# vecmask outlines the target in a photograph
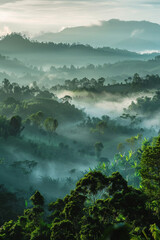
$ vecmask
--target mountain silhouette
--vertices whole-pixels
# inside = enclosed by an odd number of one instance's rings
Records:
[[[83,44],[89,44],[95,47],[109,46],[109,47],[125,49],[132,51],[158,50],[160,50],[160,46],[159,42],[160,36],[160,24],[153,23],[146,21],[121,21],[116,19],[112,19],[108,21],[103,21],[98,25],[86,26],[67,28],[57,33],[44,33],[34,38],[39,41],[47,42],[51,41],[57,43],[59,42],[70,43],[70,44],[79,42]]]

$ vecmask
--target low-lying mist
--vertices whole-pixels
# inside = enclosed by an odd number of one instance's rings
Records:
[[[123,115],[124,109],[128,108],[132,102],[136,102],[137,98],[140,98],[144,96],[149,97],[153,96],[153,92],[143,93],[135,93],[123,95],[119,94],[114,94],[105,92],[97,93],[89,92],[85,91],[81,92],[76,91],[76,92],[64,90],[65,91],[57,91],[56,94],[58,98],[63,99],[66,95],[72,97],[71,103],[75,105],[77,108],[82,109],[85,113],[91,117],[102,117],[103,115],[107,115],[113,118],[119,117],[122,113]]]
[[[70,190],[74,188],[76,182],[90,169],[101,169],[103,162],[105,165],[107,174],[110,174],[109,170],[124,172],[123,166],[118,165],[117,156],[127,154],[129,150],[135,153],[140,148],[144,138],[149,139],[156,135],[159,131],[159,104],[160,94],[155,88],[154,84],[158,85],[160,80],[157,76],[148,77],[154,86],[151,90],[147,90],[146,79],[141,79],[137,74],[132,78],[127,80],[122,84],[105,85],[105,79],[101,78],[97,80],[93,79],[70,80],[65,81],[64,85],[55,85],[51,87],[43,87],[39,86],[38,82],[29,82],[28,85],[23,85],[4,79],[0,87],[0,181],[7,189],[25,200],[38,189],[44,195],[46,200],[49,201],[66,195]],[[128,173],[125,173],[124,177],[128,177]],[[140,84],[134,81],[140,81]]]

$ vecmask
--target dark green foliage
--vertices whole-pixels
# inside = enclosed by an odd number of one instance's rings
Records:
[[[1,138],[0,151],[0,175],[6,173],[8,188],[12,183],[11,175],[13,171],[19,178],[15,178],[17,188],[15,193],[10,193],[3,190],[0,194],[0,225],[0,239],[5,240],[19,239],[24,240],[70,240],[101,240],[104,234],[106,239],[132,239],[138,238],[144,240],[147,236],[149,240],[159,235],[159,211],[160,207],[159,194],[159,172],[160,140],[158,136],[151,145],[146,139],[144,145],[139,149],[143,131],[139,127],[135,128],[138,115],[125,113],[116,120],[112,120],[108,116],[85,118],[83,112],[75,108],[75,106],[70,104],[71,99],[67,94],[63,103],[59,101],[48,91],[42,91],[34,81],[32,87],[17,86],[5,80],[0,90],[2,94],[1,112],[7,112],[7,117],[0,115],[0,134]],[[42,168],[52,174],[52,165],[55,171],[59,168],[58,161],[66,167],[66,172],[70,177],[61,180],[43,175],[39,181],[32,182],[30,177],[39,171],[44,173]],[[94,171],[90,170],[88,174],[80,173],[78,169],[68,169],[70,159],[75,163],[87,165],[87,159],[97,165]],[[18,206],[16,195],[21,194],[18,187],[25,189],[26,196],[29,190],[33,194],[34,189],[39,189],[30,199],[34,206],[27,209],[30,204],[27,196],[20,201],[25,208],[23,216]],[[116,140],[115,148],[120,140],[124,144],[119,146],[119,153],[111,160],[112,155],[107,152],[112,145],[110,135]],[[137,87],[141,85],[142,79],[136,74],[133,78],[132,86]],[[98,85],[99,92],[104,88],[104,78],[91,82]],[[51,198],[55,201],[49,204],[50,217],[44,203],[44,199],[40,192],[45,196],[46,201]],[[76,188],[66,195],[74,185],[77,180]],[[7,95],[11,97],[8,102],[3,102]],[[87,79],[83,79],[83,84],[90,83]],[[129,121],[128,127],[124,126],[124,121]],[[73,121],[69,128],[67,126],[71,119]],[[48,132],[51,138],[49,144],[48,143]],[[124,139],[118,137],[123,133]],[[76,85],[77,79],[72,82]],[[25,126],[22,136],[23,125]],[[60,199],[55,200],[58,195]],[[10,222],[9,218],[15,220]],[[28,190],[31,185],[32,189]]]
[[[16,220],[16,216],[22,214],[24,205],[23,204],[24,199],[22,198],[18,198],[15,193],[10,192],[2,185],[0,185],[0,226],[9,219],[11,219]]]
[[[62,217],[61,211],[62,212],[65,206],[65,204],[63,200],[61,199],[57,199],[57,201],[55,202],[50,203],[48,207],[49,211],[50,211],[53,213],[48,217],[55,222],[59,221],[57,222],[59,222]]]
[[[120,192],[124,190],[124,192],[127,188],[127,181],[125,180],[124,179],[119,172],[114,172],[116,173],[112,173],[112,175],[109,179],[111,183],[111,185],[109,187],[109,194],[112,195],[116,192]]]
[[[134,189],[131,187],[126,190],[127,191],[124,190],[120,193],[115,193],[112,199],[111,200],[110,204],[116,209],[119,214],[121,214],[126,217],[126,221],[131,224],[133,221],[136,226],[141,226],[149,224],[148,221],[148,219],[150,219],[150,223],[154,223],[155,219],[146,208],[146,195],[139,190]],[[136,217],[139,216],[138,218]]]
[[[150,226],[150,231],[152,235],[152,237],[156,240],[160,239],[160,229],[155,225],[157,224],[154,224]]]
[[[142,177],[142,185],[143,185],[146,192],[154,198],[159,199],[160,197],[160,137],[159,137],[157,138],[156,138],[152,145],[147,145],[144,149],[142,154],[141,163],[141,168],[140,172]]]
[[[25,128],[23,127],[22,126],[22,122],[21,117],[17,115],[18,116],[14,116],[9,120],[4,116],[0,116],[0,137],[2,137],[6,139],[7,138],[10,136],[15,136],[15,137],[20,135],[21,131]]]
[[[89,79],[85,77],[81,79],[74,78],[73,80],[66,80],[64,85],[57,85],[51,88],[56,91],[58,89],[62,90],[79,91],[86,91],[94,93],[101,93],[105,91],[105,92],[115,94],[117,93],[122,95],[123,96],[130,93],[143,92],[147,90],[154,89],[158,89],[160,86],[160,79],[159,75],[147,75],[144,77],[140,77],[139,73],[134,73],[133,77],[129,77],[122,81],[125,81],[125,83],[119,82],[121,80],[117,79],[117,81],[112,79],[108,85],[104,85],[105,78],[100,78],[97,80],[93,78]],[[112,65],[110,64],[105,64],[102,66],[97,67],[93,66],[94,72],[95,70],[95,74],[94,78],[97,75],[97,71],[102,72],[106,72],[107,70],[107,76],[108,75],[110,71],[111,77],[115,70],[116,71],[117,71],[120,76],[122,74],[121,70],[128,71],[127,66],[136,64],[137,62],[130,62],[131,63],[127,62],[117,63]],[[84,67],[75,70],[75,74],[76,73],[78,72],[81,76],[82,75],[82,71],[84,71]],[[157,62],[153,60],[151,65],[151,61],[149,62],[148,63],[149,67],[153,64],[154,66],[154,64],[158,67],[159,62],[158,64]],[[85,69],[87,73],[89,70],[89,64]],[[59,68],[59,69],[62,73],[65,69]],[[69,68],[65,70],[70,74],[70,70]],[[138,62],[139,65],[142,63],[143,66],[143,62]],[[143,71],[139,69],[139,72]],[[126,75],[126,72],[124,72],[124,75]],[[120,68],[119,70],[116,68]],[[93,74],[88,74],[91,75]],[[107,81],[108,83],[108,78]]]
[[[91,172],[85,175],[76,185],[76,191],[77,191],[84,194],[85,195],[94,194],[94,195],[99,191],[106,187],[107,186],[109,181],[108,181],[107,177],[106,177],[100,172],[98,172],[94,171],[96,172]]]
[[[39,191],[34,192],[36,193],[29,199],[33,202],[33,205],[37,206],[40,205],[38,206],[43,206],[44,204],[44,199],[42,195],[41,195]]]
[[[104,236],[99,240],[129,240],[131,239],[129,234],[130,228],[129,226],[123,223],[119,224],[113,225],[110,225],[107,227],[106,228]]]
[[[98,219],[100,223],[100,224],[105,225],[109,223],[113,222],[116,217],[115,211],[113,207],[110,202],[110,201],[109,197],[108,199],[98,199],[93,206],[90,207],[89,211],[89,215],[93,217],[94,219]]]
[[[159,236],[159,231],[157,227],[159,224],[159,220],[147,207],[147,196],[140,190],[134,188],[127,185],[127,183],[118,172],[113,173],[109,178],[99,172],[95,171],[87,173],[77,184],[75,190],[71,191],[70,195],[66,195],[64,199],[59,199],[55,202],[49,204],[49,210],[53,212],[53,213],[50,219],[53,223],[45,223],[43,219],[43,208],[44,200],[42,196],[38,191],[31,197],[34,207],[24,211],[24,216],[19,217],[17,222],[10,221],[5,223],[0,230],[0,239],[5,240],[14,240],[18,239],[25,240],[104,240],[125,240],[136,239],[136,236],[143,240],[144,234],[149,240],[151,236]],[[94,201],[91,201],[91,196],[95,197]],[[103,191],[103,195],[97,195],[102,191]]]
[[[138,97],[136,100],[136,102],[132,101],[132,102],[128,108],[128,109],[125,110],[127,113],[142,114],[149,116],[151,114],[155,113],[159,110],[160,96],[160,91],[158,90],[157,90],[152,97],[148,96],[142,97]]]
[[[80,225],[79,223],[81,218],[83,217],[84,213],[84,205],[82,205],[82,202],[81,204],[78,198],[72,201],[71,200],[66,204],[62,213],[63,213],[64,218],[70,220],[72,223],[77,234],[80,230]]]
[[[36,227],[36,229],[31,233],[31,237],[30,240],[50,240],[50,229],[48,225],[46,224],[42,224],[38,227]]]
[[[0,230],[0,237],[4,240],[13,240],[22,239],[23,234],[22,230],[23,232],[21,225],[18,223],[16,223],[11,220],[11,221],[4,223],[4,224]]]
[[[75,237],[75,233],[74,229],[73,224],[71,221],[67,220],[65,220],[55,223],[53,223],[51,227],[51,236],[50,240],[60,240],[64,239],[65,240],[73,240],[77,239]]]
[[[149,145],[144,146],[141,159],[141,167],[140,172],[142,179],[142,186],[144,191],[147,195],[150,201],[149,200],[150,204],[149,205],[151,209],[155,212],[155,214],[159,216],[160,202],[160,136],[158,136],[158,137],[154,139],[151,145],[147,144]]]
[[[100,238],[101,237],[104,230],[103,226],[99,221],[98,219],[94,218],[93,218],[89,216],[88,217],[84,216],[81,221],[82,227],[81,225],[80,235],[80,239],[83,240],[95,240]]]
[[[45,119],[44,124],[44,126],[48,133],[52,134],[54,131],[55,133],[55,131],[58,126],[58,121],[55,119],[51,117],[47,117],[49,118]]]
[[[22,120],[20,116],[13,116],[10,120],[9,125],[10,123],[10,133],[12,136],[16,136],[20,134],[20,133],[23,129],[23,128],[21,124]]]
[[[32,123],[38,126],[39,126],[43,123],[42,122],[44,115],[42,111],[39,111],[39,112],[31,114],[28,120],[32,121],[30,122]]]

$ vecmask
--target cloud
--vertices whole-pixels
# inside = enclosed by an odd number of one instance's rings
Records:
[[[131,35],[132,39],[133,37],[137,37],[139,35],[144,32],[144,29],[134,29],[136,30],[132,31]]]
[[[53,32],[59,31],[63,27],[65,28],[71,26],[84,26],[88,25],[97,24],[101,21],[108,20],[113,18],[125,20],[146,20],[160,23],[159,16],[159,9],[158,1],[154,0],[152,6],[150,6],[152,0],[98,0],[100,1],[94,0],[0,0],[0,22],[7,26],[9,26],[12,31],[28,31],[35,35],[36,34],[41,31],[48,32],[46,31]],[[140,33],[139,30],[131,33],[132,37]]]
[[[155,6],[153,5],[160,5],[160,1],[159,0],[155,1],[153,1],[147,0],[149,1],[145,0],[147,1],[142,1],[143,4],[151,5]]]
[[[18,1],[22,1],[20,0],[0,0],[0,5],[3,5],[9,3],[14,3]]]
[[[11,31],[8,26],[4,26],[1,30],[0,28],[0,37],[3,36],[4,36],[11,33]]]

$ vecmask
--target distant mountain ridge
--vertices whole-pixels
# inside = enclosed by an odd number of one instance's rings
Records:
[[[40,42],[31,40],[26,37],[20,34],[15,33],[6,36],[0,40],[0,54],[6,56],[15,57],[22,61],[26,64],[40,65],[45,64],[62,66],[63,65],[80,65],[80,66],[88,64],[95,64],[112,63],[117,61],[130,60],[146,60],[150,58],[155,55],[143,55],[132,52],[125,50],[114,49],[109,47],[95,48],[89,45],[77,44],[69,44],[59,43],[57,44],[53,42],[45,43]]]
[[[7,35],[0,39],[0,51],[6,53],[8,50],[8,53],[14,52],[18,51],[19,52],[31,50],[32,51],[34,50],[35,52],[40,50],[47,51],[47,50],[51,51],[56,51],[60,49],[65,50],[78,50],[80,49],[85,51],[88,50],[91,52],[97,53],[101,55],[106,55],[106,53],[112,54],[114,55],[118,54],[119,55],[133,56],[137,56],[140,54],[126,50],[116,49],[109,47],[92,47],[91,45],[80,43],[67,43],[59,42],[57,43],[53,41],[51,42],[41,42],[37,40],[33,40],[28,38],[29,37],[24,36],[20,33],[13,33]]]
[[[112,19],[108,21],[102,21],[100,25],[85,26],[77,27],[67,28],[57,33],[44,33],[34,38],[36,40],[46,42],[53,42],[57,43],[61,42],[66,43],[70,43],[70,44],[79,42],[83,44],[89,44],[95,47],[100,47],[107,46],[115,48],[126,49],[132,51],[158,50],[160,50],[160,25],[158,24],[146,21],[121,21],[116,19]]]

